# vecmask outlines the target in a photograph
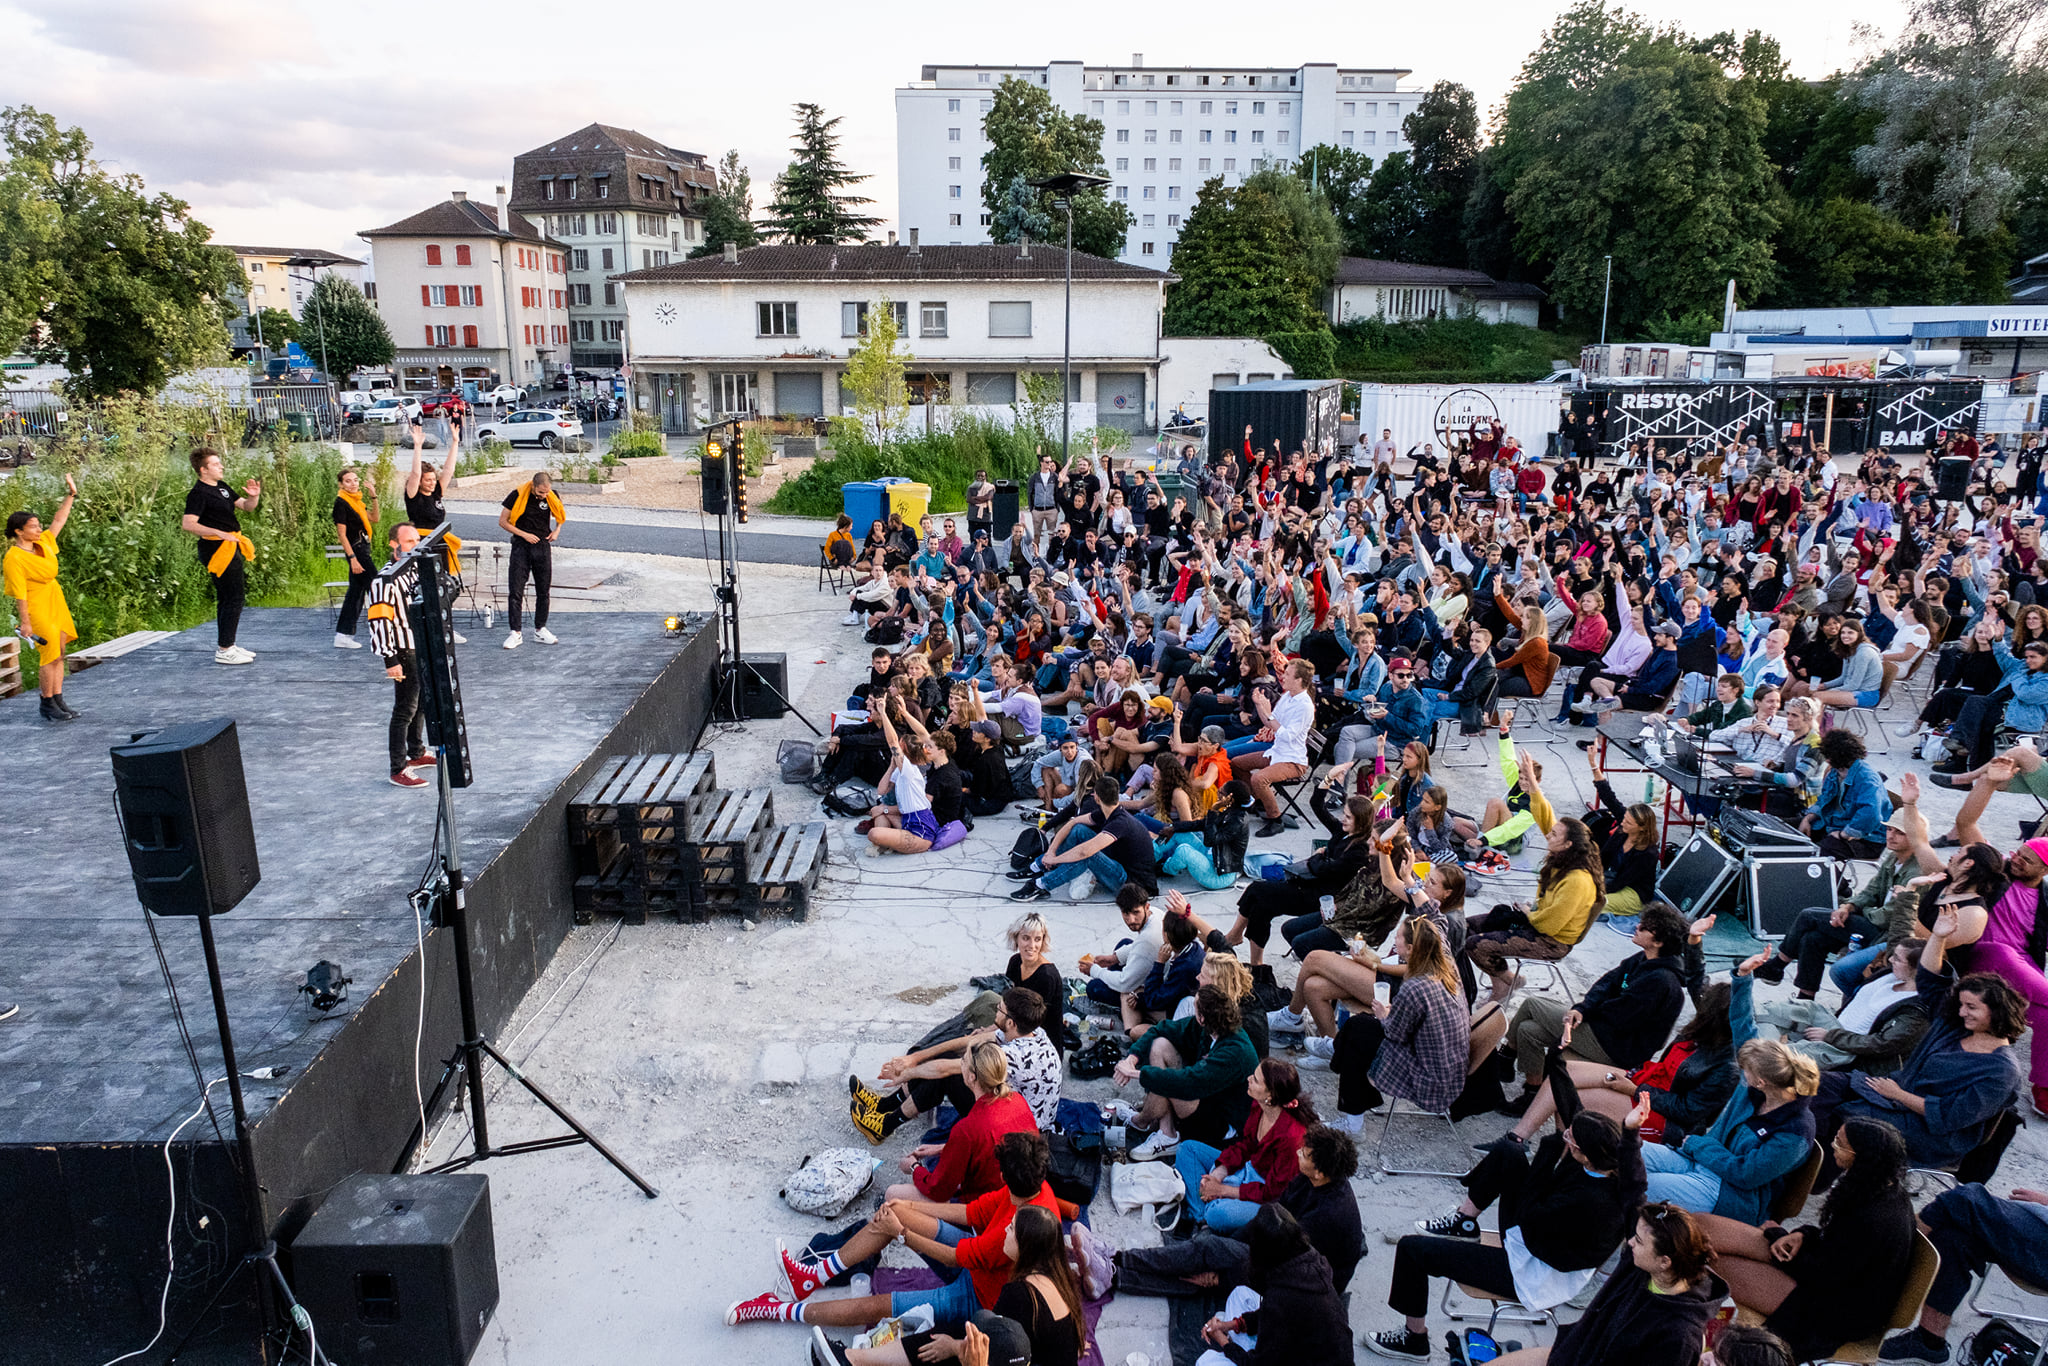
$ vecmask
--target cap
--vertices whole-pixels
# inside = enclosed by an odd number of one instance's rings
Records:
[[[1032,1351],[1030,1339],[1022,1325],[991,1310],[981,1309],[969,1321],[988,1337],[989,1345],[987,1360],[990,1366],[1030,1366]]]
[[[1675,623],[1667,620],[1655,623],[1651,629],[1651,634],[1668,636],[1676,639],[1682,635],[1682,628]]]
[[[1156,696],[1151,698],[1148,705],[1152,709],[1164,712],[1171,713],[1174,705],[1170,698],[1163,696]]]
[[[1413,671],[1414,661],[1404,653],[1396,653],[1391,657],[1389,667],[1391,672]]]
[[[973,733],[992,740],[1001,740],[1001,729],[998,723],[990,720],[978,720],[970,724],[969,729]]]
[[[2044,863],[2048,863],[2048,838],[2037,838],[2025,840],[2025,847],[2042,859]]]

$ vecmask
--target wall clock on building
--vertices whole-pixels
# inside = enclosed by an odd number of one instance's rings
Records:
[[[677,308],[671,303],[665,302],[658,305],[655,310],[655,316],[657,321],[665,325],[673,322],[677,316]]]

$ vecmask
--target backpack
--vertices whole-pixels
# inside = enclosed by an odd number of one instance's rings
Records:
[[[1959,1358],[1960,1366],[2030,1366],[2038,1351],[2038,1345],[2005,1320],[1994,1317],[1965,1341]]]
[[[795,739],[784,739],[777,747],[777,762],[783,782],[795,784],[803,783],[816,776],[818,769],[815,747],[809,742]]]
[[[904,626],[901,618],[885,618],[864,633],[864,643],[883,646],[895,646],[902,642],[904,635]]]
[[[1047,1179],[1056,1197],[1084,1207],[1092,1204],[1099,1186],[1102,1164],[1102,1135],[1099,1131],[1090,1135],[1072,1135],[1056,1130],[1046,1135],[1049,1153]]]
[[[881,1162],[865,1150],[842,1147],[829,1149],[807,1157],[785,1184],[781,1194],[790,1207],[797,1212],[828,1218],[836,1218],[868,1189]]]
[[[1043,830],[1036,826],[1029,826],[1023,830],[1013,845],[1010,857],[1011,869],[1022,872],[1049,849],[1049,841]]]
[[[1070,1075],[1078,1080],[1090,1080],[1104,1078],[1112,1074],[1126,1051],[1114,1038],[1105,1036],[1097,1039],[1085,1048],[1071,1055],[1068,1064]]]

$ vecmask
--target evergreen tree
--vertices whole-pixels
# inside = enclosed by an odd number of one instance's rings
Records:
[[[768,205],[768,217],[758,225],[762,233],[792,244],[860,243],[883,220],[857,212],[859,207],[874,203],[871,199],[843,193],[843,188],[861,183],[870,177],[851,173],[838,158],[838,117],[828,119],[819,105],[800,102],[794,106],[797,116],[796,155],[775,182],[773,202]]]
[[[1374,169],[1371,158],[1358,151],[1329,144],[1320,144],[1303,151],[1294,166],[1294,174],[1314,191],[1328,206],[1336,220],[1344,240],[1346,255],[1370,255],[1359,214]]]
[[[1319,292],[1332,283],[1337,264],[1344,254],[1344,237],[1330,206],[1318,196],[1314,196],[1297,176],[1268,167],[1247,177],[1241,189],[1265,195],[1287,216],[1305,271]]]
[[[1250,186],[1229,191],[1218,176],[1205,183],[1175,245],[1172,266],[1180,281],[1169,288],[1163,327],[1169,336],[1262,335],[1320,329],[1326,324],[1318,303],[1318,289],[1286,211],[1272,196]]]
[[[1062,229],[1055,227],[1054,220],[1041,205],[1041,192],[1030,185],[1024,175],[1020,172],[1011,178],[1001,201],[993,212],[991,231],[992,239],[999,243],[1010,243],[1028,239],[1042,243],[1054,239],[1053,235]]]
[[[1105,128],[1100,120],[1067,113],[1055,106],[1047,90],[1012,77],[1004,80],[994,91],[991,110],[983,118],[983,132],[990,145],[982,160],[984,175],[981,198],[984,208],[994,219],[990,228],[997,243],[1017,240],[1004,234],[1001,213],[1016,177],[1033,180],[1067,172],[1106,175],[1101,149]],[[1074,250],[1111,259],[1121,254],[1133,220],[1128,207],[1097,187],[1072,197]],[[1065,214],[1054,209],[1051,194],[1033,189],[1039,208],[1056,227],[1059,242],[1064,244]]]
[[[719,253],[728,242],[743,248],[759,244],[759,235],[752,220],[753,209],[750,174],[741,163],[737,149],[731,149],[721,158],[718,168],[718,189],[704,200],[704,242],[688,255],[693,258]]]
[[[320,279],[306,301],[297,328],[301,347],[317,362],[324,354],[331,379],[344,384],[357,369],[391,364],[395,357],[395,347],[381,316],[352,282],[331,274]]]

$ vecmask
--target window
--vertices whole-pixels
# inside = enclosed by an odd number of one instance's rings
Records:
[[[956,184],[948,186],[948,197],[951,199],[961,199],[963,196],[963,186]]]
[[[1157,158],[1153,157],[1148,157],[1143,159],[1143,170],[1147,172],[1156,172],[1157,168]]]
[[[462,346],[473,348],[479,345],[478,337],[479,331],[475,325],[465,325],[461,328],[462,340]]]
[[[562,198],[574,201],[577,197],[577,178],[573,176],[564,176],[559,178],[558,182],[562,188]]]
[[[1224,132],[1224,141],[1227,143],[1235,143],[1237,140],[1237,129],[1226,129]]]
[[[1181,170],[1182,166],[1181,159],[1177,157],[1168,159],[1168,167],[1169,171],[1176,172]]]
[[[579,321],[572,324],[572,339],[579,342],[589,342],[595,340],[595,323],[590,321]]]
[[[1387,106],[1387,117],[1390,119],[1398,119],[1401,114],[1401,106],[1397,103],[1390,103]]]
[[[608,271],[614,269],[614,250],[608,247],[601,249],[601,269]]]
[[[979,83],[987,84],[991,82],[991,74],[986,72],[982,72],[977,74]]]
[[[1198,142],[1204,144],[1210,144],[1213,140],[1213,130],[1204,128],[1198,131]]]
[[[1210,115],[1213,111],[1213,101],[1203,100],[1198,103],[1198,113],[1202,115]]]
[[[1121,115],[1128,115],[1131,111],[1131,102],[1127,99],[1116,101],[1116,112]]]
[[[594,192],[593,197],[600,200],[609,198],[609,175],[593,175],[592,180]]]
[[[1090,111],[1092,115],[1101,116],[1105,111],[1105,102],[1101,100],[1094,100],[1090,102]]]
[[[433,338],[433,345],[440,347],[451,347],[455,345],[456,332],[454,326],[438,325],[432,328]]]
[[[576,249],[571,252],[572,268],[579,271],[586,271],[590,269],[590,257],[588,249]]]
[[[1210,158],[1205,157],[1197,159],[1197,171],[1204,173],[1210,171],[1212,163]]]
[[[1156,198],[1156,186],[1147,185],[1142,187],[1142,198],[1149,201]]]
[[[1032,334],[1031,302],[990,302],[988,335],[993,338],[1029,338]]]
[[[792,303],[754,304],[755,333],[764,337],[792,337],[796,336],[796,305]]]
[[[1354,133],[1350,130],[1344,130],[1341,136],[1342,145],[1348,147],[1354,145]]]
[[[638,234],[659,239],[667,236],[666,219],[665,215],[647,214],[634,214],[635,230]]]
[[[952,113],[960,112],[961,108],[961,101],[957,98],[949,98],[947,101],[947,112]]]
[[[1144,113],[1148,115],[1157,115],[1159,108],[1159,102],[1156,99],[1152,100],[1146,100],[1144,103]]]
[[[442,263],[442,248],[437,244],[430,244],[425,247],[425,262],[428,267],[439,267]]]
[[[589,306],[591,302],[591,287],[587,284],[575,284],[570,287],[570,303],[575,306]]]
[[[942,338],[947,336],[947,305],[943,302],[925,302],[920,305],[920,336]]]
[[[986,213],[980,215],[979,221],[981,226],[986,227],[992,226],[992,214]]]
[[[1286,116],[1290,114],[1291,110],[1291,102],[1280,102],[1278,108],[1279,115]]]
[[[1281,129],[1276,131],[1275,139],[1277,143],[1284,144],[1289,143],[1291,130],[1285,129]]]
[[[600,327],[602,340],[609,341],[622,341],[625,324],[623,320],[608,320],[601,322]]]
[[[1346,101],[1341,103],[1341,112],[1343,117],[1355,117],[1356,113],[1356,102]],[[1347,85],[1350,81],[1347,79]]]
[[[1127,186],[1114,186],[1116,200],[1124,201],[1128,201],[1129,197],[1129,190]]]
[[[1236,101],[1225,101],[1224,112],[1226,116],[1235,116],[1238,110],[1238,106]]]
[[[544,199],[552,201],[555,197],[555,188],[552,177],[542,177],[540,186]]]
[[[1367,146],[1372,146],[1376,145],[1376,132],[1373,130],[1364,130],[1359,133],[1360,141],[1360,145]]]
[[[250,262],[249,269],[251,273],[264,273],[265,269],[265,265],[262,261]]]
[[[1157,143],[1157,129],[1146,129],[1144,132],[1144,142],[1149,143]]]
[[[1115,141],[1119,143],[1129,143],[1129,129],[1116,129]]]
[[[870,305],[866,302],[847,302],[841,304],[842,316],[842,337],[867,336],[868,312]],[[891,302],[890,307],[899,337],[908,333],[908,302]]]
[[[1235,158],[1224,158],[1222,162],[1222,170],[1227,173],[1236,171],[1236,163]]]
[[[1183,114],[1183,102],[1179,100],[1174,100],[1169,102],[1169,114],[1177,116]],[[1169,81],[1171,84],[1172,79],[1170,76]]]
[[[1177,185],[1167,187],[1167,199],[1172,200],[1178,200],[1180,197],[1181,187]]]
[[[961,129],[957,127],[950,127],[948,130],[948,142],[959,142],[961,139]]]
[[[1261,129],[1251,130],[1251,142],[1255,144],[1262,144],[1265,139],[1264,134],[1265,130]]]
[[[1146,241],[1141,244],[1141,254],[1146,255],[1153,255],[1155,244],[1151,241]]]
[[[1182,142],[1183,138],[1181,129],[1175,129],[1169,130],[1168,141],[1175,144]]]
[[[1155,226],[1155,214],[1142,214],[1140,226],[1147,227],[1151,227]]]
[[[614,282],[608,282],[604,284],[603,298],[605,306],[616,306],[618,285]]]
[[[614,213],[600,213],[595,216],[595,231],[602,236],[619,232],[619,216]]]
[[[962,159],[957,156],[948,157],[948,165],[947,169],[950,171],[957,171],[961,169],[962,165]]]
[[[948,215],[948,226],[958,227],[962,225],[962,214],[958,213],[953,213]]]
[[[1181,217],[1178,213],[1167,215],[1166,221],[1168,228],[1176,228],[1180,225]]]
[[[1265,101],[1253,101],[1251,112],[1255,115],[1263,115],[1265,112]]]
[[[461,306],[472,307],[480,307],[482,303],[480,286],[465,285],[459,287],[460,292],[459,299]]]
[[[1129,168],[1129,157],[1119,157],[1115,159],[1115,170],[1120,171],[1127,171]]]
[[[1372,118],[1377,117],[1378,111],[1378,107],[1377,102],[1366,102],[1360,105],[1360,111],[1364,117]]]
[[[983,99],[978,102],[978,111],[985,114],[992,111],[992,99]]]

